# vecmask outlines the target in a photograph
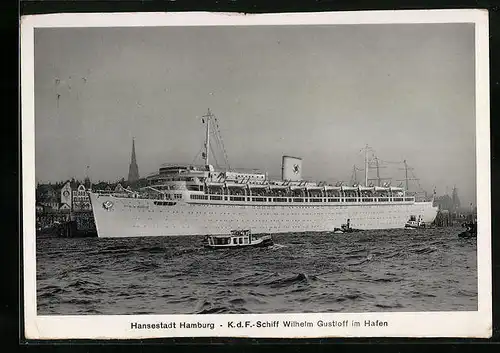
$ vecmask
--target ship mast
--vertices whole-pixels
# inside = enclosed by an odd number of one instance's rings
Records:
[[[405,172],[405,178],[406,190],[410,189],[409,188],[408,179],[408,166],[406,160],[404,160]]]
[[[379,188],[382,184],[382,180],[389,180],[392,178],[384,178],[380,176],[380,168],[386,168],[385,166],[381,166],[380,163],[380,161],[377,156],[374,156],[373,158],[375,162],[376,174],[376,178],[370,178],[367,180],[372,181],[376,181],[378,187],[379,185]]]
[[[409,189],[409,183],[408,172],[409,168],[406,160],[404,160],[403,163],[404,163],[405,177],[405,183],[406,191],[410,190]]]
[[[210,143],[210,120],[213,116],[209,108],[207,114],[202,117],[206,119],[206,132],[205,151],[205,163],[208,167],[209,163],[209,159]]]
[[[357,183],[357,172],[358,170],[355,164],[353,167],[353,173],[351,178],[351,182],[352,184]]]
[[[365,169],[365,185],[367,188],[368,184],[368,161],[367,154],[368,150],[368,146],[367,144],[364,151]]]
[[[364,151],[364,161],[365,167],[364,165],[365,179],[365,185],[367,188],[368,184],[368,171],[369,167],[368,152],[369,151],[373,152],[373,149],[366,144],[365,148],[359,152]]]
[[[412,178],[408,177],[408,171],[415,169],[413,168],[408,166],[407,162],[405,159],[403,162],[404,165],[405,177],[403,180],[396,180],[402,182],[404,181],[406,190],[407,192],[409,189],[409,181],[412,180],[418,181],[419,179],[414,177]]]

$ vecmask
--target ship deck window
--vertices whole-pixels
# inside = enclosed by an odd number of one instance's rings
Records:
[[[190,195],[190,199],[199,200],[208,200],[208,196],[206,195]]]
[[[187,190],[194,191],[202,191],[202,186],[194,185],[188,185],[186,186]]]
[[[245,201],[245,197],[230,197],[230,201]]]
[[[176,204],[176,202],[160,201],[154,201],[154,204],[160,206],[172,206]]]

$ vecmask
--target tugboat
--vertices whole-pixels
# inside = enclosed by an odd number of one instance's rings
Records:
[[[408,229],[412,229],[425,228],[425,224],[423,223],[422,216],[419,216],[417,220],[416,216],[412,215],[405,225],[405,228]]]
[[[464,222],[462,225],[463,228],[466,228],[466,230],[459,234],[458,237],[463,238],[473,238],[477,237],[477,222],[475,221],[471,221],[469,222]]]
[[[347,233],[358,232],[361,230],[351,228],[350,225],[350,219],[347,219],[347,223],[341,225],[341,228],[334,228],[334,233],[339,233],[339,234],[343,233]]]
[[[253,247],[265,247],[273,245],[274,243],[270,235],[258,237],[252,235],[250,230],[246,229],[247,230],[231,230],[231,233],[228,235],[210,235],[205,238],[206,242],[203,246],[210,248],[230,248]]]

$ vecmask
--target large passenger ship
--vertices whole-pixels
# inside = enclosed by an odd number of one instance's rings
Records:
[[[235,229],[251,229],[253,233],[327,232],[339,227],[348,220],[353,228],[365,230],[378,229],[404,228],[411,216],[419,217],[426,223],[432,223],[438,212],[432,201],[418,201],[402,187],[368,185],[367,164],[365,170],[365,185],[348,186],[340,184],[334,185],[307,181],[302,179],[302,158],[291,156],[282,156],[282,174],[280,180],[269,179],[267,173],[246,173],[229,170],[217,170],[210,163],[210,132],[211,120],[215,117],[209,112],[203,117],[206,128],[205,150],[203,156],[205,164],[201,166],[185,165],[162,165],[157,174],[149,178],[151,184],[137,191],[125,190],[121,193],[90,192],[92,208],[99,237],[133,237],[156,236],[205,235],[226,234]]]

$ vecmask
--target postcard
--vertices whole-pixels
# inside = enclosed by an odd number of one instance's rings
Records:
[[[180,13],[92,13],[37,15],[21,17],[21,86],[24,332],[27,339],[137,339],[171,337],[301,338],[354,337],[492,337],[488,13],[484,10],[422,10],[254,14],[190,12]]]

